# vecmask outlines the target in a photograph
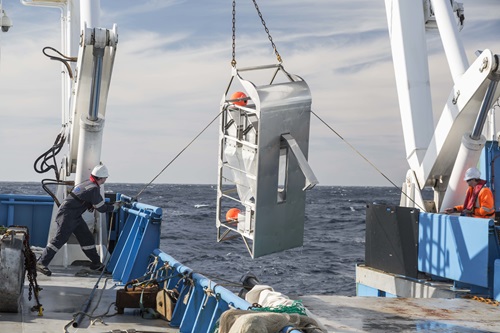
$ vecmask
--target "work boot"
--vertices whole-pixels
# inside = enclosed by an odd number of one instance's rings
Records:
[[[36,270],[41,273],[47,276],[51,276],[52,273],[48,267],[43,265],[42,263],[38,262],[37,262],[36,266]]]
[[[91,263],[89,269],[90,267],[90,270],[98,271],[102,271],[105,267],[102,263]]]

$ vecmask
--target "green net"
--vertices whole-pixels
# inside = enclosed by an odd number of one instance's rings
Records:
[[[0,226],[0,235],[4,234],[7,230],[7,228],[3,226]]]
[[[305,308],[300,300],[295,300],[297,301],[293,301],[292,305],[280,305],[273,307],[252,307],[251,309],[252,311],[263,312],[287,313],[294,313],[302,315],[306,315]]]

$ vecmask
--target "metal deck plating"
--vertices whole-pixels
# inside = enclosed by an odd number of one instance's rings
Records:
[[[44,289],[40,292],[39,297],[44,309],[43,316],[38,316],[38,312],[31,312],[30,308],[35,304],[34,300],[29,301],[27,286],[24,291],[21,313],[0,313],[0,327],[2,332],[31,333],[41,333],[64,332],[64,326],[69,325],[67,332],[134,332],[178,332],[178,329],[170,328],[167,321],[159,319],[146,320],[141,317],[139,309],[125,309],[124,314],[111,316],[96,320],[92,325],[87,316],[76,329],[71,323],[74,314],[81,310],[82,306],[88,298],[99,276],[95,275],[84,277],[78,277],[74,275],[84,267],[70,267],[66,268],[49,266],[53,273],[50,277],[39,274],[37,279],[39,286]],[[95,293],[88,312],[97,317],[104,314],[109,310],[109,315],[117,314],[113,304],[116,299],[116,291],[122,288],[114,283],[110,276],[103,276]]]
[[[472,300],[460,299],[418,299],[396,298],[352,297],[343,296],[310,295],[299,297],[307,308],[326,326],[329,332],[468,332],[500,332],[500,307]],[[0,313],[0,327],[2,332],[41,333],[64,332],[64,327],[68,325],[68,332],[87,332],[91,333],[120,332],[179,332],[179,329],[170,327],[167,321],[160,319],[142,319],[138,309],[125,309],[124,315],[116,315],[97,320],[92,325],[87,316],[76,329],[70,324],[74,313],[79,311],[91,292],[97,280],[98,276],[78,277],[74,275],[83,267],[52,267],[53,275],[49,277],[43,276],[38,277],[39,284],[43,289],[40,294],[40,300],[44,307],[43,317],[29,310],[35,301],[28,301],[28,289],[23,294],[22,312],[18,313]],[[113,305],[116,299],[116,291],[122,287],[116,285],[110,277],[103,277],[89,309],[96,318],[109,310],[110,315],[115,314],[116,310]]]
[[[306,296],[300,297],[307,308],[318,317],[330,332],[460,332],[464,333],[489,332],[500,332],[500,307],[472,300],[460,299],[411,298],[352,297],[323,295],[321,296]]]

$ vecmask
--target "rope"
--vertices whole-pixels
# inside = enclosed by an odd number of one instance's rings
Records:
[[[290,305],[280,305],[269,307],[256,306],[252,306],[251,311],[262,312],[286,313],[292,314],[293,313],[302,315],[306,315],[306,313],[305,308],[301,300],[296,300]]]
[[[111,302],[106,311],[102,314],[101,315],[93,316],[88,313],[87,313],[80,311],[73,314],[73,319],[64,326],[64,331],[65,333],[69,333],[69,332],[68,328],[72,325],[75,320],[76,316],[80,315],[88,317],[91,323],[91,325],[94,325],[96,321],[100,321],[103,322],[102,318],[109,318],[117,315],[118,313],[116,312],[112,314],[108,314],[112,306],[115,305],[115,302]]]
[[[360,152],[350,143],[346,140],[336,131],[320,117],[313,111],[311,109],[311,113],[336,135],[356,153],[363,159],[371,166],[382,176],[399,192],[403,195],[405,196],[417,206],[420,210],[425,211],[425,209],[421,207],[399,187],[387,176],[373,163]]]
[[[94,313],[97,309],[100,303],[108,282],[111,278],[105,278],[103,288],[99,292],[94,308],[92,309],[90,313],[82,311],[77,312],[73,314],[72,320],[67,323],[64,327],[64,332],[69,333],[68,327],[72,326],[75,321],[78,323],[82,320],[84,316],[88,317],[92,325],[97,321],[104,323],[103,318],[111,317],[117,314],[117,312],[113,314],[109,315],[108,314],[110,310],[111,306],[115,304],[115,301],[109,305],[107,310],[104,314],[100,315],[94,316]],[[91,303],[93,300],[93,293],[99,288],[99,284],[105,273],[110,260],[108,259],[101,272],[97,280],[87,301],[90,307]],[[113,228],[114,220],[114,214],[112,214],[110,221],[109,231]],[[108,233],[106,248],[110,249],[109,248],[111,233]]]
[[[212,280],[218,280],[226,282],[227,283],[223,284],[219,283],[218,285],[223,286],[232,286],[239,287],[243,287],[245,286],[241,283],[236,283],[232,281],[224,279],[217,275],[213,275],[202,273],[200,274]]]
[[[166,165],[149,183],[142,188],[134,198],[138,198],[146,189],[148,187],[170,166],[194,141],[202,134],[203,134],[208,127],[225,111],[223,110],[217,114],[217,116],[212,119],[195,137]]]

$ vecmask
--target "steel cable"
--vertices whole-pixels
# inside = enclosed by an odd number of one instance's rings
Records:
[[[170,161],[148,184],[143,187],[133,199],[137,199],[145,190],[148,187],[170,166],[193,142],[197,140],[199,136],[205,132],[217,118],[225,111],[223,110],[217,114],[217,116],[212,119],[195,137]]]
[[[399,187],[387,176],[372,162],[358,150],[349,142],[345,139],[327,123],[313,111],[311,109],[311,113],[321,122],[335,134],[357,154],[363,159],[372,167],[392,185],[399,192],[403,195],[407,197],[416,207],[423,211],[427,211],[421,207]]]

